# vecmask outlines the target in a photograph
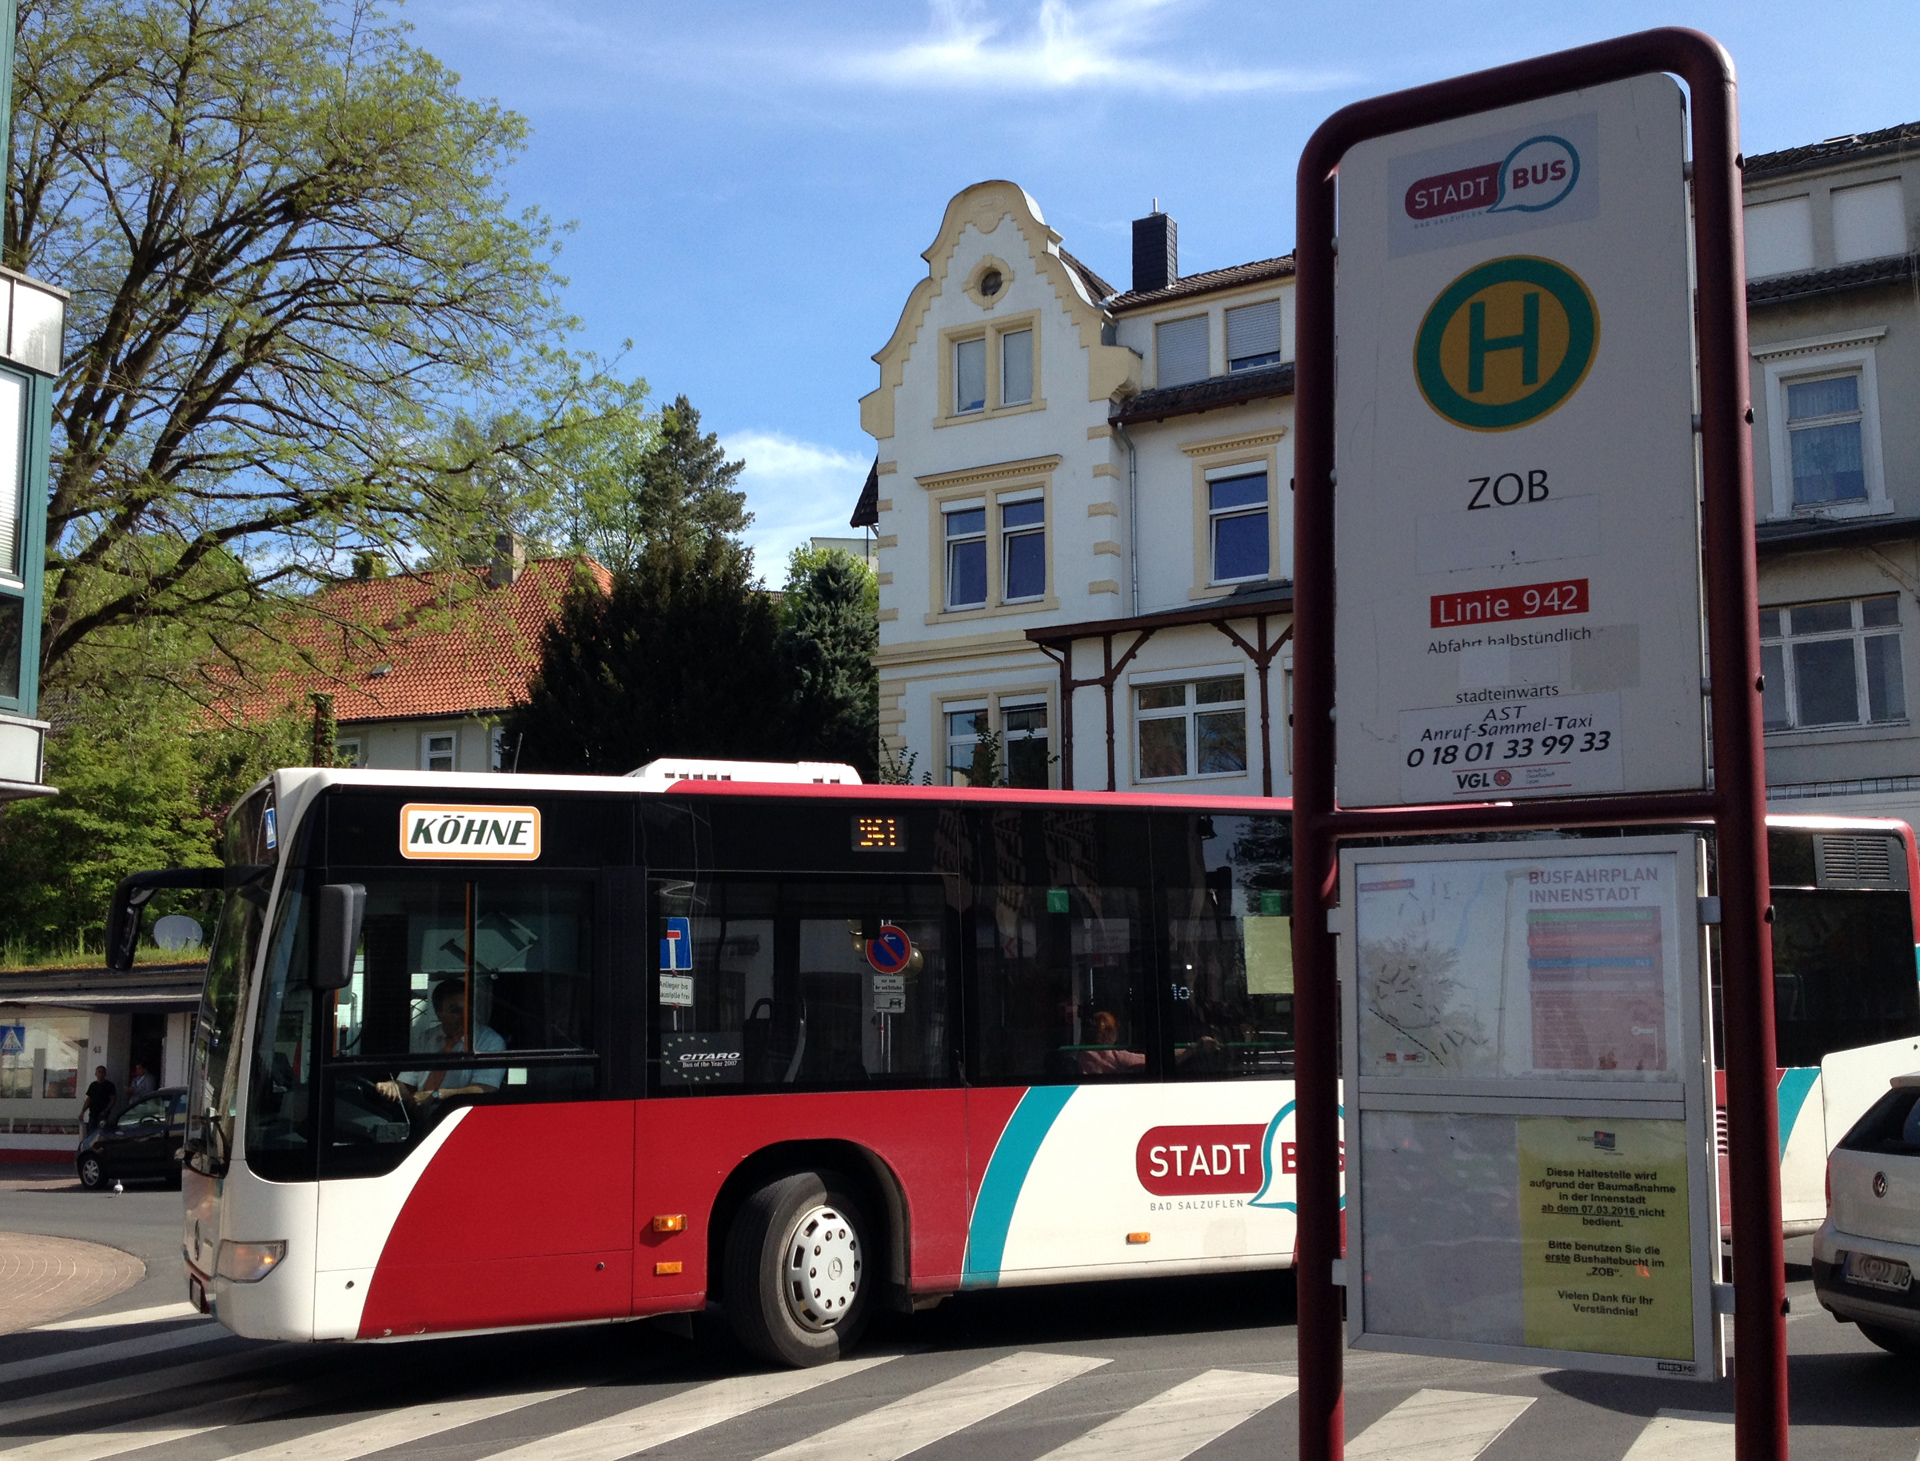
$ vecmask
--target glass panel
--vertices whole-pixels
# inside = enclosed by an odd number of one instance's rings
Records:
[[[18,579],[23,576],[24,566],[21,558],[24,509],[22,486],[22,447],[27,405],[26,385],[22,378],[0,370],[0,573]]]
[[[1161,685],[1144,686],[1137,689],[1138,707],[1142,710],[1152,710],[1183,706],[1186,702],[1186,685],[1176,683]]]
[[[1266,506],[1268,499],[1266,473],[1260,473],[1214,481],[1209,484],[1210,506],[1213,511],[1250,506]]]
[[[1007,784],[1015,788],[1045,789],[1049,784],[1049,743],[1043,730],[1036,735],[1015,739],[1009,738],[1004,747],[1006,762]]]
[[[1763,645],[1761,650],[1762,660],[1764,729],[1769,730],[1781,730],[1790,728],[1784,660],[1785,650],[1781,645]]]
[[[1196,716],[1196,733],[1198,774],[1218,774],[1243,772],[1247,769],[1246,750],[1246,716],[1244,710],[1204,713]]]
[[[1853,641],[1849,638],[1798,643],[1793,646],[1798,708],[1797,723],[1802,726],[1855,723],[1859,718]]]
[[[948,605],[953,608],[985,605],[986,599],[986,544],[984,538],[950,544],[948,555]]]
[[[142,1126],[155,1127],[168,1125],[170,1115],[171,1097],[150,1097],[136,1101],[125,1109],[114,1122],[117,1129],[129,1129]]]
[[[1791,632],[1795,635],[1803,635],[1850,630],[1852,626],[1852,607],[1849,600],[1829,603],[1803,605],[1791,609]]]
[[[983,410],[985,401],[986,389],[986,343],[983,338],[959,342],[955,347],[955,378],[956,390],[955,411],[959,413]]]
[[[24,621],[24,599],[16,596],[0,594],[0,698],[17,700],[20,696]]]
[[[985,508],[978,508],[970,510],[949,512],[945,514],[945,532],[948,539],[973,534],[983,534],[985,530]]]
[[[1005,596],[1009,601],[1043,596],[1046,588],[1045,558],[1045,536],[1041,531],[1013,535],[1006,539]]]
[[[1827,379],[1789,384],[1786,389],[1789,421],[1797,421],[1859,410],[1858,375],[1849,374]]]
[[[313,1025],[315,996],[307,982],[309,923],[306,913],[305,874],[291,876],[276,911],[275,928],[254,1038],[247,1127],[247,1159],[266,1177],[312,1176],[311,1094],[315,1048]],[[306,1158],[299,1170],[280,1170],[274,1156],[298,1152]]]
[[[1043,703],[1023,706],[1003,706],[1003,723],[1006,736],[1010,740],[1022,735],[1044,734],[1047,727],[1047,706]]]
[[[17,1006],[11,1012],[0,1012],[0,1100],[34,1100],[36,1063],[43,1071],[42,1083],[73,1092],[57,1099],[78,1101],[79,1075],[88,1053],[90,1023],[87,1014],[28,1014]],[[74,1113],[71,1109],[59,1111],[60,1118],[70,1119]]]
[[[861,1089],[876,1085],[921,1086],[948,1082],[953,1074],[945,950],[948,910],[944,885],[937,879],[840,878],[771,880],[665,880],[655,883],[663,946],[669,933],[680,932],[691,942],[684,962],[661,972],[655,987],[654,1087],[664,1095],[735,1094],[744,1089]]]
[[[1809,505],[1866,498],[1861,441],[1861,424],[1857,421],[1826,426],[1795,429],[1790,433],[1795,505]]]
[[[214,933],[200,1007],[195,1021],[187,1145],[196,1158],[205,1157],[198,1170],[221,1171],[230,1158],[241,1073],[234,1058],[246,1017],[246,998],[264,921],[268,889],[264,880],[257,879],[227,893]],[[234,864],[233,851],[261,810],[259,799],[251,798],[229,816],[228,865]]]
[[[1244,699],[1244,679],[1238,676],[1199,681],[1195,686],[1196,704],[1217,704],[1239,702]]]
[[[13,290],[13,312],[10,353],[13,358],[49,375],[57,375],[60,370],[64,305],[62,299],[17,282]]]
[[[1044,521],[1045,504],[1043,499],[1035,499],[1030,501],[1007,504],[1002,507],[1002,523],[1004,530],[1041,525]]]
[[[971,1006],[977,1036],[969,1076],[978,1085],[1023,1085],[1150,1079],[1156,1073],[1150,1038],[1153,976],[1144,905],[1148,829],[1142,819],[1087,812],[1007,811],[984,819],[971,919],[977,981]]]
[[[1762,638],[1778,637],[1782,633],[1781,620],[1781,611],[1774,609],[1761,609],[1759,616],[1759,633]]]
[[[1154,830],[1156,882],[1161,885],[1169,939],[1170,1035],[1174,1078],[1290,1077],[1293,1072],[1293,973],[1291,953],[1291,830],[1288,818],[1203,816],[1157,818]]]
[[[1864,644],[1870,720],[1877,722],[1901,719],[1905,715],[1902,667],[1900,653],[1900,637],[1896,634],[1868,636]]]
[[[1268,513],[1261,511],[1214,518],[1214,579],[1219,582],[1264,579],[1269,575]]]
[[[1160,718],[1138,722],[1139,776],[1143,780],[1187,775],[1186,744],[1187,721],[1185,717]]]
[[[949,737],[955,739],[976,737],[988,730],[988,713],[984,708],[948,713]]]
[[[1899,622],[1899,595],[1889,594],[1861,600],[1862,622],[1865,627],[1879,627],[1895,625]]]
[[[1002,389],[1003,403],[1009,405],[1030,403],[1033,397],[1033,337],[1031,329],[1006,333],[1001,337],[1002,353]]]
[[[1906,893],[1774,890],[1776,915],[1773,934],[1778,1060],[1780,1066],[1818,1066],[1826,1054],[1920,1034],[1920,994],[1913,972],[1914,928]]]

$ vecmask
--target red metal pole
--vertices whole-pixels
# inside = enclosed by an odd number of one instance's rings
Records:
[[[1305,145],[1297,175],[1295,727],[1295,923],[1299,1253],[1300,1455],[1303,1461],[1334,1461],[1342,1455],[1341,1324],[1330,1268],[1340,1242],[1334,949],[1325,914],[1335,888],[1335,836],[1593,823],[1611,814],[1619,822],[1713,817],[1717,829],[1736,1293],[1736,1450],[1739,1461],[1784,1461],[1788,1454],[1783,1272],[1757,603],[1735,79],[1726,51],[1701,32],[1668,27],[1356,103],[1330,116]],[[1334,451],[1334,173],[1345,152],[1361,140],[1660,70],[1683,76],[1692,94],[1706,576],[1715,787],[1713,793],[1503,807],[1339,812],[1334,795],[1333,531]]]

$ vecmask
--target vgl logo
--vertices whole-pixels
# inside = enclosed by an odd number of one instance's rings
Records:
[[[1562,405],[1582,384],[1598,351],[1599,319],[1593,296],[1577,275],[1553,261],[1533,256],[1513,256],[1485,262],[1452,281],[1433,303],[1419,327],[1414,350],[1415,377],[1426,401],[1438,414],[1457,425],[1475,431],[1508,431],[1537,421]]]

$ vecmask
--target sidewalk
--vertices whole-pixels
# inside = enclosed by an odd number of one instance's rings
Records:
[[[101,1302],[141,1282],[147,1267],[138,1257],[109,1246],[66,1238],[0,1231],[0,1334],[23,1330]]]

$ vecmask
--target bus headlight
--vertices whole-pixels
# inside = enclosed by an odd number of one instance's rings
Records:
[[[284,1259],[287,1246],[285,1241],[261,1242],[240,1242],[232,1240],[221,1240],[215,1270],[216,1276],[240,1283],[259,1282]]]

